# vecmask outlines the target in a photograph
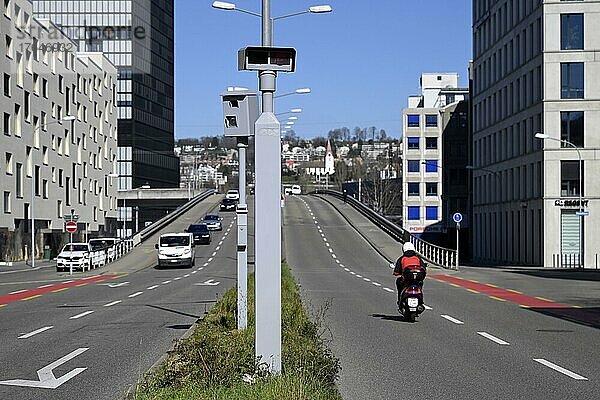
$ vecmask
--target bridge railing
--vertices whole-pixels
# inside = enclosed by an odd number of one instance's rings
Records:
[[[346,202],[366,217],[372,222],[402,244],[409,241],[414,245],[417,252],[427,261],[432,264],[448,269],[458,269],[457,260],[457,253],[455,249],[450,249],[435,245],[419,238],[376,212],[363,203],[350,196],[346,196]],[[326,189],[319,189],[310,194],[323,194],[332,196],[344,200],[344,194],[338,191]]]

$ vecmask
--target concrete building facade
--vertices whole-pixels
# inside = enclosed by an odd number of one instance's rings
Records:
[[[596,23],[600,17],[600,3],[595,1],[523,0],[473,0],[473,120],[474,176],[473,180],[474,204],[474,260],[481,264],[514,264],[553,267],[581,266],[596,268],[599,264],[600,242],[596,239],[600,233],[600,182],[596,177],[600,169],[598,157],[600,138],[596,133],[600,117],[600,81],[596,78],[600,70],[600,25]],[[580,173],[578,153],[566,140],[582,150],[582,194],[579,189]],[[590,216],[582,218],[576,214],[580,205],[579,196]],[[551,138],[542,140],[535,137],[539,131]]]
[[[403,109],[403,168],[402,175],[404,180],[403,201],[403,227],[413,234],[434,233],[444,233],[447,228],[447,210],[449,206],[444,207],[444,179],[450,179],[450,173],[459,174],[454,171],[446,170],[444,164],[444,147],[447,143],[444,139],[444,133],[448,127],[456,122],[459,115],[454,113],[458,104],[468,99],[468,89],[458,88],[458,74],[454,73],[447,74],[428,73],[421,76],[421,95],[409,97],[407,108]],[[468,126],[466,125],[453,132],[454,137],[462,133],[465,141],[468,137]],[[460,172],[468,174],[463,165]],[[453,152],[461,150],[452,147]],[[468,204],[460,205],[466,209]],[[453,212],[460,211],[453,208]]]
[[[117,71],[113,64],[100,53],[82,52],[48,20],[33,18],[31,1],[25,0],[6,0],[1,4],[0,27],[3,45],[0,57],[0,70],[3,76],[0,96],[3,130],[0,140],[0,145],[3,168],[0,174],[0,186],[2,193],[2,212],[0,216],[0,260],[18,260],[29,256],[31,228],[32,201],[35,224],[35,248],[38,257],[47,246],[54,253],[65,238],[63,215],[72,212],[79,215],[79,230],[90,235],[115,231],[117,186],[108,175],[117,171],[117,118],[116,95]]]

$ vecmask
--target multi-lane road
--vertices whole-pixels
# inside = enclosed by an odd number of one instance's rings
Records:
[[[234,213],[224,213],[223,232],[214,232],[211,245],[196,246],[196,267],[189,269],[156,269],[155,239],[151,239],[111,266],[71,277],[65,274],[57,274],[52,268],[0,275],[0,311],[0,399],[121,399],[154,363],[170,349],[174,339],[182,336],[204,313],[226,289],[235,285],[235,248],[236,235]],[[195,222],[217,206],[220,197],[214,196],[195,207],[163,231],[181,231],[191,222]]]
[[[297,278],[307,305],[315,314],[324,311],[323,328],[330,347],[341,361],[342,369],[338,385],[344,399],[395,399],[407,396],[430,399],[517,399],[595,399],[600,392],[599,333],[598,294],[600,289],[596,275],[524,270],[465,268],[455,273],[431,268],[424,289],[428,308],[415,324],[404,322],[397,312],[395,286],[388,263],[400,254],[400,246],[350,207],[337,200],[308,196],[289,196],[283,214],[284,255]],[[235,285],[235,222],[233,213],[224,213],[223,231],[215,233],[212,244],[197,247],[196,267],[189,269],[156,269],[155,239],[150,239],[113,265],[71,278],[50,269],[0,274],[0,320],[0,399],[121,399],[147,371],[226,289]],[[214,196],[189,211],[164,231],[180,231],[216,207],[220,197]]]
[[[397,312],[395,287],[388,260],[398,254],[398,244],[388,243],[380,231],[342,202],[329,199],[335,206],[312,195],[288,199],[284,214],[284,230],[287,260],[300,284],[303,296],[316,312],[327,304],[324,325],[334,353],[340,358],[342,366],[339,388],[344,399],[393,399],[409,397],[433,399],[596,399],[600,390],[600,335],[591,312],[540,296],[540,283],[526,274],[513,274],[514,280],[505,279],[501,273],[493,270],[466,271],[455,273],[431,269],[424,288],[428,308],[415,324],[404,322]],[[600,291],[597,282],[582,282],[581,289]],[[556,279],[550,279],[552,287],[560,287]],[[510,284],[519,281],[518,291]],[[566,287],[574,288],[572,283],[563,282]],[[475,274],[480,280],[470,279]]]

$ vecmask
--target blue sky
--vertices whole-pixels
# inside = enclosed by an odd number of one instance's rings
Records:
[[[277,100],[275,105],[276,113],[299,107],[303,109],[296,124],[296,132],[303,137],[326,135],[329,130],[345,126],[352,130],[355,126],[384,128],[389,136],[401,137],[401,111],[407,102],[407,96],[419,93],[419,77],[422,72],[459,72],[462,86],[467,84],[467,68],[471,55],[471,0],[336,0],[294,1],[272,0],[272,16],[308,9],[310,5],[330,4],[334,12],[326,14],[307,14],[275,22],[274,45],[295,47],[298,53],[296,73],[278,74],[278,93],[290,92],[297,88],[310,87],[312,94],[288,96]],[[256,72],[237,71],[237,49],[250,45],[260,45],[260,18],[238,12],[212,9],[212,0],[175,0],[176,20],[175,28],[176,70],[176,138],[222,135],[222,111],[219,94],[229,86],[241,86],[257,90]],[[239,8],[260,12],[261,0],[238,0],[234,1]]]

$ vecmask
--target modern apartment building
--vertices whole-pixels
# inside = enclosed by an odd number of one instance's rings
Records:
[[[65,236],[63,216],[73,210],[79,217],[79,229],[91,235],[114,231],[116,223],[116,205],[117,188],[108,175],[117,169],[117,118],[116,95],[117,71],[113,64],[100,53],[78,52],[74,43],[60,33],[59,28],[47,20],[33,18],[31,1],[25,0],[4,0],[1,6],[0,27],[2,46],[0,53],[0,69],[2,76],[0,98],[3,133],[0,137],[0,148],[3,166],[0,176],[0,190],[2,194],[2,212],[0,216],[0,260],[11,260],[29,257],[29,251],[25,252],[25,247],[31,249],[31,216],[34,216],[36,254],[39,256],[46,247],[55,252]]]
[[[408,108],[403,109],[403,177],[404,181],[403,202],[403,224],[405,229],[414,234],[424,235],[440,244],[447,245],[446,234],[448,228],[455,228],[451,218],[454,212],[463,212],[466,217],[469,206],[468,195],[468,142],[469,137],[468,114],[468,96],[469,90],[458,86],[458,73],[428,73],[421,76],[421,95],[408,97]],[[470,222],[465,219],[462,227],[467,228]]]
[[[474,226],[474,261],[483,264],[516,264],[552,267],[573,266],[597,267],[599,263],[600,243],[597,239],[600,234],[600,161],[597,156],[600,145],[600,137],[596,133],[600,117],[600,81],[597,77],[600,70],[600,2],[585,0],[473,0],[473,64]],[[590,214],[584,218],[576,213],[582,205]],[[537,133],[548,135],[546,139],[535,138]],[[580,171],[579,152],[582,158]]]
[[[179,160],[173,153],[174,142],[174,0],[73,0],[67,1],[45,0],[33,0],[35,16],[48,18],[62,28],[81,50],[102,52],[117,66],[119,75],[117,104],[119,116],[118,126],[119,166],[119,190],[131,190],[147,184],[154,188],[179,187]]]

